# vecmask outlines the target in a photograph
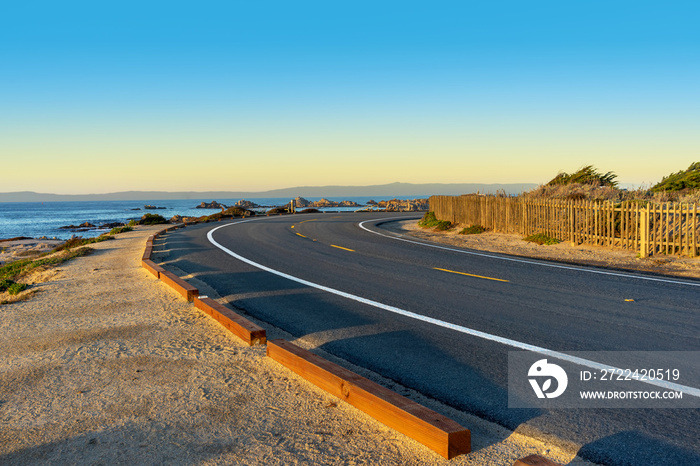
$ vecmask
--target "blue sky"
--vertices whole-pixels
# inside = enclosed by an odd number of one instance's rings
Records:
[[[649,184],[698,160],[700,145],[700,5],[692,2],[241,2],[26,2],[4,5],[0,22],[0,144],[5,171],[0,192],[26,190],[67,193],[109,192],[134,189],[191,190],[219,189],[258,190],[299,185],[368,184],[396,182],[546,182],[560,170],[572,171],[591,162],[604,171],[616,171],[622,183]],[[42,170],[27,171],[27,161]]]

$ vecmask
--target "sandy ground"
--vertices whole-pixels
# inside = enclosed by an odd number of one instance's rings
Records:
[[[43,253],[48,252],[65,241],[56,240],[26,239],[28,240],[0,241],[0,265],[22,259],[30,258],[34,258]]]
[[[141,227],[135,231],[118,235],[116,240],[91,245],[96,251],[92,255],[75,259],[44,275],[49,281],[35,285],[38,292],[27,301],[0,306],[0,464],[261,464],[510,465],[518,458],[535,452],[566,464],[589,464],[575,457],[578,445],[548,445],[444,406],[405,389],[401,393],[447,415],[472,430],[474,453],[446,461],[420,444],[392,430],[320,390],[265,356],[265,347],[247,347],[139,266],[146,237],[159,227]],[[290,336],[263,323],[270,339]]]
[[[401,222],[393,222],[382,225],[382,227],[399,234],[412,236],[424,240],[479,250],[542,259],[630,271],[660,274],[679,277],[700,278],[700,258],[666,255],[658,255],[639,259],[636,252],[609,248],[583,245],[573,246],[566,242],[553,245],[540,245],[524,241],[520,235],[486,232],[481,234],[465,235],[458,234],[464,225],[445,232],[440,232],[419,227],[415,219]]]

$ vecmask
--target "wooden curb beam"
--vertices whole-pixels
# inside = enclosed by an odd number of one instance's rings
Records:
[[[418,441],[447,459],[471,452],[471,432],[450,419],[371,381],[320,357],[285,340],[276,339],[268,341],[267,356],[278,362],[315,385],[338,397],[390,427]]]
[[[143,257],[142,255],[142,260],[150,260],[151,258],[152,252],[152,248],[151,246],[147,246],[144,250]]]
[[[171,272],[167,271],[159,272],[159,277],[163,282],[167,284],[178,292],[189,301],[193,301],[195,297],[199,295],[199,290],[184,280],[177,276]]]
[[[252,322],[237,314],[216,301],[205,296],[194,297],[194,303],[195,307],[203,311],[211,316],[232,333],[244,341],[249,345],[266,344],[266,331]]]
[[[513,466],[561,466],[561,465],[539,455],[529,455],[529,456],[515,461]]]
[[[144,259],[141,264],[142,264],[143,269],[144,268],[151,273],[157,278],[160,278],[160,273],[166,272],[165,271],[165,270],[150,259],[148,260]]]

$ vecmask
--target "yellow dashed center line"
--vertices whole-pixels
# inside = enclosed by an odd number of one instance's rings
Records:
[[[296,235],[301,236],[299,237],[307,238],[307,237],[297,232]]]
[[[336,248],[352,252],[355,252],[355,250],[331,244],[330,246]]]
[[[483,276],[472,274],[461,272],[445,269],[435,267],[434,269],[436,270],[457,274],[479,278],[503,282],[509,282],[509,280],[500,279],[496,278]]]

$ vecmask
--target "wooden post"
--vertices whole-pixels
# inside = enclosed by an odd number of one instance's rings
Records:
[[[685,204],[685,222],[683,222],[683,204],[681,204],[681,225],[685,224],[685,246],[684,251],[686,256],[690,256],[690,204]],[[681,238],[681,243],[683,241]]]
[[[674,233],[677,233],[677,241],[676,240],[676,236],[674,234],[674,244],[673,253],[676,253],[676,243],[677,242],[678,254],[682,254],[682,240],[681,223],[682,205],[679,203],[677,206],[674,202]]]
[[[609,222],[607,235],[609,239],[609,246],[611,249],[614,248],[615,242],[615,224],[614,220],[615,214],[613,202],[608,200],[607,205],[607,214]]]
[[[510,214],[509,216],[510,206],[510,198],[506,198],[504,199],[505,211],[505,231],[503,232],[508,233],[509,231],[509,220]]]
[[[628,211],[628,207],[624,201],[621,205],[621,244],[624,248],[629,250],[629,224]],[[624,242],[622,239],[624,233]]]
[[[574,229],[575,221],[574,223],[575,207],[575,201],[569,201],[568,206],[569,213],[568,232],[569,239],[571,246],[576,246],[574,235]]]
[[[594,223],[595,240],[595,244],[599,246],[600,237],[600,233],[599,210],[599,203],[595,200],[593,206]]]
[[[697,204],[693,204],[692,223],[692,238],[690,256],[695,258],[697,254],[697,242],[696,238],[697,234]]]
[[[640,242],[641,239],[640,230],[641,221],[640,216],[640,209],[639,204],[636,203],[634,213],[635,211],[634,226],[634,241],[633,241],[635,249],[641,249]]]
[[[649,256],[649,220],[650,208],[649,204],[647,207],[639,211],[639,221],[640,243],[640,257],[644,258]]]

